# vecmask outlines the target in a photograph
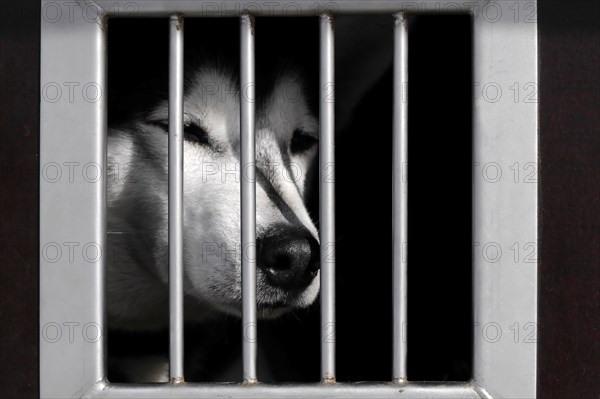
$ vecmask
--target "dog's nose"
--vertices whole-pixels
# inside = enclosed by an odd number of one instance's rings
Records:
[[[294,231],[281,233],[275,236],[267,237],[257,241],[258,247],[258,255],[259,265],[271,285],[287,289],[292,288],[301,288],[306,286],[314,279],[319,269],[319,243],[306,232],[306,234]]]

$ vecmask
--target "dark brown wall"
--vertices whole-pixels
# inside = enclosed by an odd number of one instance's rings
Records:
[[[600,74],[600,3],[596,1],[581,1],[571,2],[539,0],[540,64],[540,202],[539,326],[538,345],[538,390],[540,398],[577,398],[588,399],[600,397]]]
[[[39,51],[40,1],[30,1],[3,0],[0,6],[0,297],[0,398],[23,398],[38,397],[38,297],[38,197],[39,99]]]
[[[540,232],[538,371],[538,392],[540,398],[598,398],[600,391],[600,87],[600,30],[598,26],[600,7],[598,2],[545,1],[539,1],[540,61]],[[0,290],[0,398],[38,397],[38,157],[39,135],[39,1],[3,0],[0,6]]]

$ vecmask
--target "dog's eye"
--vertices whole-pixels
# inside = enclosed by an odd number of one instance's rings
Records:
[[[193,142],[195,142],[201,145],[209,146],[210,144],[208,137],[208,133],[204,129],[194,123],[184,126],[184,139]]]
[[[202,128],[196,124],[192,123],[184,124],[184,140],[197,143],[201,145],[209,146],[208,133]],[[168,122],[162,121],[156,121],[151,123],[161,128],[168,133],[169,129]]]
[[[168,122],[162,121],[152,121],[149,123],[160,128],[166,132],[168,133]]]
[[[318,143],[318,140],[304,131],[296,129],[293,134],[290,145],[290,150],[292,154],[300,154],[304,153],[310,149]]]

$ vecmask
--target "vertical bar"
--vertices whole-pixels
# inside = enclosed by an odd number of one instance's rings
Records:
[[[395,15],[394,44],[394,105],[393,130],[393,280],[393,381],[399,383],[406,381],[406,354],[407,350],[406,341],[407,301],[407,263],[406,259],[407,231],[407,167],[408,155],[407,151],[408,139],[408,126],[407,121],[408,103],[407,99],[408,69],[407,36],[408,29],[406,15],[399,13]]]
[[[107,100],[106,96],[101,96],[99,103],[100,110],[98,120],[98,129],[100,133],[97,138],[97,146],[98,150],[97,159],[101,159],[101,170],[107,170],[107,145],[108,123],[108,113]],[[98,72],[98,84],[102,93],[107,93],[108,65],[107,36],[107,31],[105,30],[96,37],[97,41]],[[95,314],[99,315],[98,319],[102,320],[102,326],[107,326],[106,295],[106,285],[107,261],[105,257],[102,257],[100,266],[98,279],[96,281],[97,300]],[[98,242],[101,248],[107,248],[107,179],[102,179],[101,195],[96,204],[100,229],[98,238]],[[103,334],[98,344],[98,369],[102,374],[104,380],[107,376],[107,340],[105,334]]]
[[[169,288],[170,310],[170,383],[180,383],[184,382],[183,363],[183,82],[184,78],[183,57],[183,17],[174,14],[170,19],[170,48],[169,71],[169,136],[168,153],[169,189],[168,213],[169,225]]]
[[[334,45],[333,16],[325,14],[320,16],[320,149],[319,153],[320,173],[320,223],[321,245],[320,257],[321,267],[321,375],[323,383],[335,383],[335,218],[335,196],[334,173],[335,169],[334,146]]]
[[[538,100],[490,101],[489,92],[477,90],[473,95],[472,110],[473,131],[472,164],[478,168],[472,183],[472,243],[492,243],[499,247],[524,248],[526,242],[528,252],[539,247],[539,235],[546,232],[539,229],[538,195],[546,195],[539,188],[548,187],[548,179],[540,187],[537,175],[532,179],[514,178],[489,180],[484,165],[510,165],[519,169],[524,165],[529,165],[538,170],[540,159]],[[494,322],[496,326],[509,325],[524,329],[526,325],[536,328],[538,297],[548,304],[546,298],[538,294],[538,256],[515,259],[511,256],[500,256],[493,258],[493,268],[486,253],[480,246],[473,258],[473,369],[472,378],[475,385],[499,398],[536,398],[536,385],[537,367],[544,358],[537,356],[537,338],[517,340],[521,345],[510,339],[493,340],[493,329],[486,329]],[[473,82],[487,81],[492,77],[497,87],[513,87],[514,82],[527,82],[528,87],[538,87],[539,72],[550,73],[548,68],[539,69],[537,16],[535,7],[529,17],[533,23],[515,23],[511,15],[512,3],[498,1],[495,5],[498,13],[492,24],[484,13],[473,13]],[[543,129],[544,147],[552,140]],[[548,93],[541,96],[543,104],[548,100]],[[547,248],[553,243],[546,238],[544,242]],[[552,86],[546,86],[547,93]]]
[[[254,18],[249,15],[242,15],[240,21],[241,46],[240,51],[241,60],[240,83],[240,103],[241,135],[240,154],[242,167],[241,192],[241,235],[243,252],[242,261],[242,295],[243,357],[243,377],[245,383],[250,384],[257,382],[256,367],[257,346],[256,339],[256,210],[255,181],[255,61],[254,34]]]
[[[107,82],[106,78],[107,56],[107,26],[101,12],[84,15],[75,12],[71,18],[41,18],[39,80],[40,85],[39,110],[40,121],[39,164],[39,369],[39,396],[45,398],[61,398],[73,396],[76,391],[81,397],[106,376],[106,336],[105,299],[105,284],[107,261],[105,254],[107,241],[106,216],[106,188],[107,176],[102,174],[96,184],[74,184],[73,180],[63,178],[58,181],[46,178],[45,167],[52,164],[66,166],[68,161],[91,162],[106,172],[107,108]],[[90,82],[98,90],[85,93],[69,102],[63,97],[52,100],[44,95],[46,85],[62,82]],[[78,242],[91,249],[73,257],[65,256],[64,242],[73,250]],[[59,251],[63,247],[63,257],[45,256],[48,243]],[[17,58],[15,64],[2,63],[2,72],[18,68],[24,61]],[[80,323],[87,323],[83,326],[85,335],[66,339],[65,331],[82,333]],[[54,4],[53,0],[46,0],[37,5],[44,11]],[[58,333],[57,340],[48,339],[48,326]],[[28,65],[21,68],[21,77],[29,75]],[[19,46],[23,56],[29,53],[28,46]],[[22,120],[27,128],[31,122],[30,118],[35,112]],[[15,21],[22,28],[29,28],[29,22]],[[9,36],[0,35],[2,44],[11,40]],[[0,396],[9,397],[3,384]],[[3,147],[2,151],[15,151],[16,147]],[[11,264],[1,261],[4,271]],[[27,278],[34,277],[36,273],[25,272]],[[3,365],[9,361],[3,351]],[[17,107],[29,106],[28,100]],[[2,25],[10,29],[12,21]],[[27,338],[20,344],[27,347]],[[2,158],[3,165],[10,159]],[[11,190],[4,185],[1,190]],[[11,375],[2,375],[7,380]]]

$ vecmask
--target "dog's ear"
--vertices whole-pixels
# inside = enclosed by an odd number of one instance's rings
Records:
[[[336,112],[336,131],[343,132],[351,122],[354,111],[363,97],[378,81],[391,66],[393,58],[393,43],[394,21],[393,16],[387,15],[342,15],[335,18],[335,90]]]

